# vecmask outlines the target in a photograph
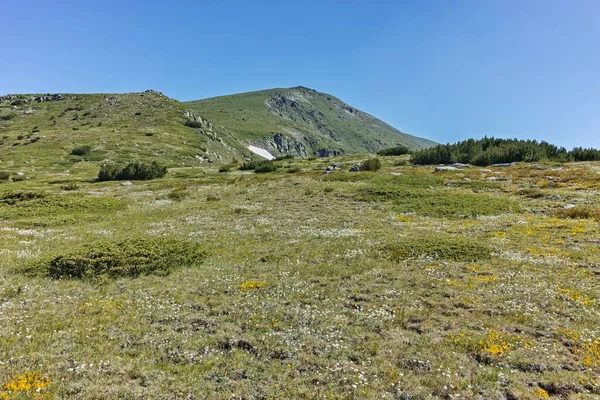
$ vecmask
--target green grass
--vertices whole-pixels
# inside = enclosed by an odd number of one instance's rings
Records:
[[[304,88],[298,87],[286,89],[280,88],[213,98],[189,102],[186,105],[217,124],[225,127],[239,138],[248,142],[265,143],[273,143],[273,136],[278,133],[282,134],[287,142],[301,144],[300,150],[293,144],[289,150],[297,155],[306,157],[323,148],[349,153],[368,153],[400,144],[416,149],[432,146],[434,142],[406,134],[359,110],[354,109],[333,96]]]
[[[170,168],[166,177],[125,187],[116,182],[96,182],[98,167],[85,161],[69,165],[70,173],[50,165],[30,169],[30,164],[13,164],[11,171],[36,172],[27,180],[0,184],[0,396],[15,377],[40,376],[50,383],[39,391],[51,399],[148,398],[156,399],[303,398],[313,399],[506,398],[537,399],[546,391],[550,398],[593,399],[599,397],[600,354],[598,277],[600,230],[596,219],[599,163],[566,164],[561,171],[540,171],[528,164],[502,171],[503,182],[490,182],[477,170],[434,175],[433,168],[397,165],[394,157],[381,157],[381,171],[351,173],[347,170],[366,155],[328,159],[278,161],[279,170],[265,175],[235,169],[219,174],[219,165]],[[330,162],[343,166],[342,171],[321,174]],[[577,211],[562,214],[566,204],[576,204]]]

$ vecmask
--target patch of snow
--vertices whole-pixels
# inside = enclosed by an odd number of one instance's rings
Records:
[[[272,160],[276,158],[266,150],[255,146],[250,145],[249,144],[248,149],[254,153],[263,157],[269,160]]]

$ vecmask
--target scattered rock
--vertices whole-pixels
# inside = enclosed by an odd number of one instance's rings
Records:
[[[122,181],[121,186],[132,186],[133,184],[132,182],[128,181],[124,182],[123,183]]]
[[[471,181],[471,179],[466,177],[462,178],[463,181]]]
[[[492,171],[493,170],[485,169],[480,169],[480,172],[485,173],[491,173]]]
[[[549,196],[549,199],[552,200],[559,200],[563,198],[559,195],[557,194],[555,195]]]
[[[455,171],[460,169],[452,166],[440,166],[435,168],[435,172],[440,172],[451,171]]]
[[[576,207],[576,205],[574,204],[566,204],[563,208],[566,210],[568,210]]]
[[[357,163],[357,164],[353,166],[350,170],[350,172],[357,172],[361,170],[361,163]]]
[[[509,167],[517,165],[513,162],[509,163],[502,163],[492,164],[491,167]]]
[[[457,163],[452,164],[453,167],[458,168],[471,168],[473,167],[469,164]]]
[[[23,176],[24,174],[24,172],[22,171],[20,171],[16,174],[19,176]]]

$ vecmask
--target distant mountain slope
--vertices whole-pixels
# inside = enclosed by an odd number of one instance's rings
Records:
[[[147,91],[143,93],[115,94],[9,95],[0,97],[0,168],[27,164],[34,165],[47,164],[64,170],[75,162],[108,160],[125,162],[132,159],[149,160],[159,160],[170,165],[188,166],[199,165],[208,162],[230,162],[234,157],[239,159],[252,154],[226,131],[215,127],[207,120],[190,112],[184,104],[169,98],[156,91]],[[69,155],[73,147],[90,145],[93,152],[83,157]]]
[[[273,89],[218,97],[195,101],[187,102],[186,106],[233,133],[240,140],[265,148],[273,154],[286,153],[303,156],[317,155],[324,156],[348,153],[371,153],[384,148],[405,145],[412,149],[419,149],[434,146],[435,142],[406,134],[396,129],[364,112],[350,106],[333,96],[302,87],[286,89]]]

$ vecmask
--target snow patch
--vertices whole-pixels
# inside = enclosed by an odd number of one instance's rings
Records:
[[[254,153],[263,157],[269,160],[272,160],[276,158],[266,150],[261,148],[250,145],[249,144],[248,149]]]

